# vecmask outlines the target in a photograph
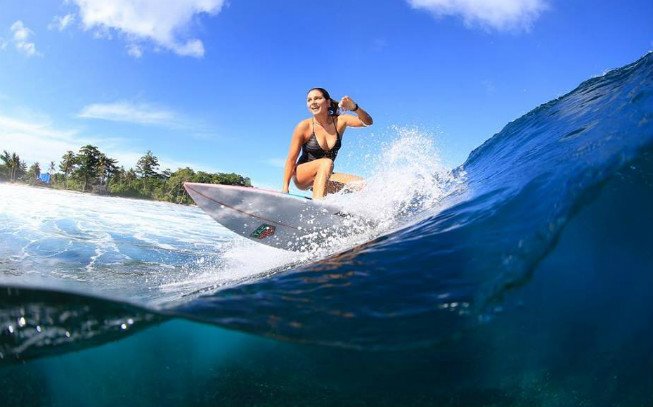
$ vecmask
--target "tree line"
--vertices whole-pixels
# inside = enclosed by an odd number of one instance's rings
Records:
[[[54,161],[50,162],[45,171],[42,170],[41,165],[37,162],[28,167],[18,154],[4,150],[0,158],[0,180],[25,183],[32,185],[46,185],[59,189],[66,189],[125,197],[151,199],[185,204],[189,204],[193,201],[183,188],[183,182],[195,182],[247,186],[251,186],[250,179],[234,173],[211,173],[185,168],[172,172],[168,169],[160,171],[158,158],[150,151],[141,157],[134,168],[126,169],[118,164],[117,160],[110,158],[93,145],[85,145],[76,153],[68,151],[63,155],[57,167]],[[49,184],[41,180],[42,172],[50,175]]]

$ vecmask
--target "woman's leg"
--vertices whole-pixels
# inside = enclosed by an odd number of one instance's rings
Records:
[[[361,177],[355,175],[343,173],[333,173],[330,177],[327,186],[327,193],[334,193],[339,191],[347,185],[349,187],[355,190],[362,188],[364,179]]]
[[[312,186],[313,188],[313,199],[321,199],[327,194],[327,182],[332,173],[333,167],[333,160],[326,158],[322,158],[316,160],[301,164],[296,167],[294,181],[296,186],[300,189],[305,190]]]

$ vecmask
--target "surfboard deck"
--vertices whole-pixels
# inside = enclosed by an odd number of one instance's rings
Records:
[[[214,184],[193,183],[185,182],[184,187],[196,204],[216,221],[231,231],[256,242],[291,251],[307,251],[316,243],[338,233],[345,226],[344,221],[349,215],[345,213],[338,207],[302,197],[257,188]]]

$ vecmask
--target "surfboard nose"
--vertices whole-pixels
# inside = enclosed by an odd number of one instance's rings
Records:
[[[189,195],[193,196],[193,193],[197,193],[197,187],[202,184],[191,182],[183,182],[183,184],[182,184],[185,190]]]

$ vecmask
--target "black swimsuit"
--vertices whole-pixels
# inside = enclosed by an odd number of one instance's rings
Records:
[[[309,139],[302,147],[302,153],[297,163],[297,165],[301,164],[322,158],[329,158],[334,161],[341,146],[341,137],[337,129],[337,125],[333,124],[336,130],[337,139],[335,144],[330,150],[326,151],[320,146],[315,134],[315,124],[313,118],[313,133]]]

